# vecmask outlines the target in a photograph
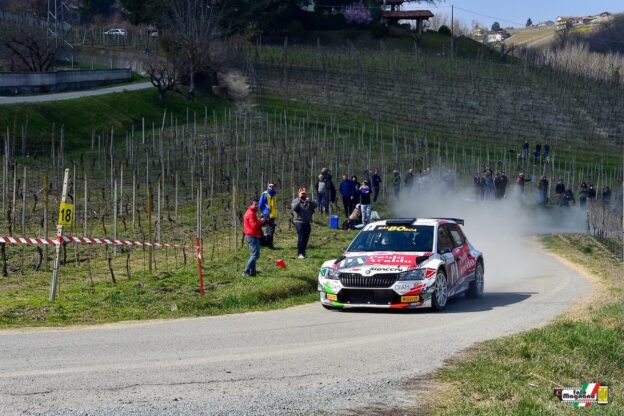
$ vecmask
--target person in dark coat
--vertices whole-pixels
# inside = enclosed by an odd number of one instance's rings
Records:
[[[555,190],[556,197],[558,206],[564,206],[564,197],[565,191],[566,189],[562,179],[559,179],[556,185]]]
[[[378,196],[379,193],[382,180],[379,174],[379,172],[377,168],[375,168],[371,179],[372,181],[373,198],[373,202],[377,202]]]
[[[414,179],[413,169],[410,168],[404,180],[404,186],[405,190],[409,193],[413,187]]]
[[[581,207],[585,207],[588,195],[588,187],[587,182],[583,181],[580,186],[579,193],[579,206]]]
[[[307,198],[307,188],[303,187],[299,189],[298,197],[293,200],[291,204],[291,207],[294,213],[293,221],[296,228],[298,238],[297,247],[299,259],[304,259],[306,256],[306,250],[311,232],[311,223],[314,211],[318,205]]]
[[[605,205],[609,205],[610,204],[612,192],[609,186],[605,186],[603,189],[602,196],[602,201]]]
[[[347,175],[343,175],[339,187],[339,191],[341,195],[342,200],[345,214],[346,218],[350,216],[352,203],[355,197],[355,186],[352,181],[348,179]]]

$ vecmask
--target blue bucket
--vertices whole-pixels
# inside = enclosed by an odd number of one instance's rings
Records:
[[[329,227],[332,229],[339,229],[339,216],[337,215],[331,215],[329,218]]]

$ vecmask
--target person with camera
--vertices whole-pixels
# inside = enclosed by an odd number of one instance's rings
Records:
[[[297,247],[299,259],[304,259],[306,256],[306,249],[311,232],[311,224],[313,213],[317,206],[315,202],[307,198],[307,187],[303,187],[299,189],[298,197],[293,200],[291,204],[291,207],[294,213],[294,217],[293,221],[295,225],[298,237]]]

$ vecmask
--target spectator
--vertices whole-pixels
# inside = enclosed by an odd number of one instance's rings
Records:
[[[409,193],[413,187],[414,179],[413,169],[411,168],[410,168],[404,180],[404,189]]]
[[[534,160],[534,164],[535,166],[538,162],[538,161],[540,154],[538,150],[537,152],[537,148],[533,153]]]
[[[564,206],[576,205],[575,204],[575,198],[572,189],[567,189],[564,194]]]
[[[360,204],[356,204],[356,205],[352,213],[350,214],[348,224],[348,228],[351,229],[355,229],[357,225],[362,223],[362,215],[361,208]]]
[[[585,181],[583,181],[580,186],[579,193],[579,206],[581,207],[585,207],[588,195],[588,187]]]
[[[593,186],[593,184],[590,184],[589,187],[587,195],[587,197],[592,203],[596,198],[596,191]]]
[[[336,202],[336,198],[337,194],[335,186],[331,178],[331,172],[327,169],[326,172],[323,176],[325,177],[328,187],[328,206],[330,202],[332,204],[337,208]]]
[[[329,205],[329,188],[326,180],[323,174],[319,174],[318,179],[315,185],[315,188],[317,192],[317,203],[319,208],[319,212],[322,214],[325,209],[325,213],[328,213]]]
[[[529,142],[526,140],[525,140],[522,146],[522,158],[523,160],[527,160],[529,155]]]
[[[516,178],[515,182],[519,189],[522,194],[524,192],[525,184],[526,182],[530,182],[531,181],[530,179],[526,179],[524,173],[521,172]]]
[[[264,244],[271,249],[274,249],[274,236],[278,214],[276,190],[276,186],[273,182],[269,182],[267,186],[267,190],[262,193],[258,206],[258,208],[261,213],[261,218],[263,218],[265,222],[265,227]]]
[[[359,189],[358,194],[359,192],[359,197],[362,214],[362,219],[364,226],[370,222],[371,208],[371,196],[370,191],[369,184],[367,180],[365,180],[362,185]]]
[[[542,176],[541,180],[538,183],[538,203],[542,204],[543,205],[547,204],[548,200],[548,189],[549,183],[546,177],[547,176]]]
[[[295,225],[298,237],[297,247],[299,259],[304,259],[306,256],[306,250],[311,232],[311,222],[314,211],[317,206],[315,202],[307,199],[307,188],[303,187],[299,189],[298,197],[293,200],[291,204],[291,207],[294,212],[294,217],[293,221]]]
[[[352,183],[353,191],[354,198],[352,199],[350,209],[348,210],[352,211],[354,209],[357,202],[358,197],[358,193],[360,186],[357,176],[353,175],[351,179]]]
[[[378,195],[379,193],[382,180],[379,174],[379,172],[377,168],[375,168],[374,171],[372,178],[373,201],[373,202],[377,203]]]
[[[455,187],[455,178],[453,173],[451,170],[447,170],[443,178],[444,188],[444,192],[448,194],[453,192]]]
[[[258,200],[254,199],[250,203],[248,208],[244,216],[243,223],[245,237],[250,253],[250,257],[243,272],[243,276],[254,276],[257,274],[256,263],[260,256],[260,239],[262,236],[262,228],[264,221],[257,218],[258,204]]]
[[[348,179],[347,175],[343,175],[339,187],[339,191],[341,195],[345,214],[346,217],[349,217],[351,210],[352,202],[355,197],[355,186],[352,181]]]
[[[399,198],[400,196],[401,178],[399,173],[398,170],[394,170],[393,173],[393,190],[395,198]]]
[[[475,196],[477,200],[483,200],[484,182],[480,172],[476,172],[476,173],[473,179],[474,184],[475,188]]]
[[[494,182],[493,173],[491,169],[488,167],[484,170],[483,181],[484,195],[484,199],[489,200],[494,199],[495,193],[495,186]]]
[[[550,146],[547,142],[544,146],[543,158],[547,160],[550,154]]]
[[[603,189],[602,196],[602,201],[605,205],[609,205],[610,204],[612,192],[609,186],[605,186]]]
[[[535,145],[535,150],[537,153],[539,158],[539,155],[540,157],[542,147],[539,143]]]
[[[556,186],[555,190],[557,201],[558,206],[560,206],[560,207],[565,205],[564,202],[565,186],[562,179],[560,178],[557,183]]]
[[[502,199],[502,192],[501,173],[497,172],[495,177],[494,179],[495,195],[495,199]]]
[[[329,169],[324,167],[325,168],[322,168],[320,173],[327,181],[331,181],[332,179],[332,177],[331,173]]]
[[[504,171],[501,174],[500,178],[501,190],[501,198],[504,198],[506,194],[506,188],[508,184],[509,180]]]

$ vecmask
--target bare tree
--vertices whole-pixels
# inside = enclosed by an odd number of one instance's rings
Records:
[[[193,100],[196,89],[196,76],[199,72],[209,69],[215,70],[218,63],[213,58],[211,47],[218,36],[217,15],[218,2],[214,0],[170,0],[167,4],[164,18],[170,53],[174,61],[183,68],[189,79],[189,99]]]
[[[14,27],[0,35],[0,56],[5,60],[12,71],[44,72],[50,69],[59,50],[55,42],[51,42],[47,39],[46,34],[37,28],[23,27],[18,28]]]
[[[165,59],[151,55],[144,61],[144,68],[152,84],[159,90],[159,99],[163,102],[166,92],[174,90],[177,84],[177,73],[176,68],[172,63]]]

